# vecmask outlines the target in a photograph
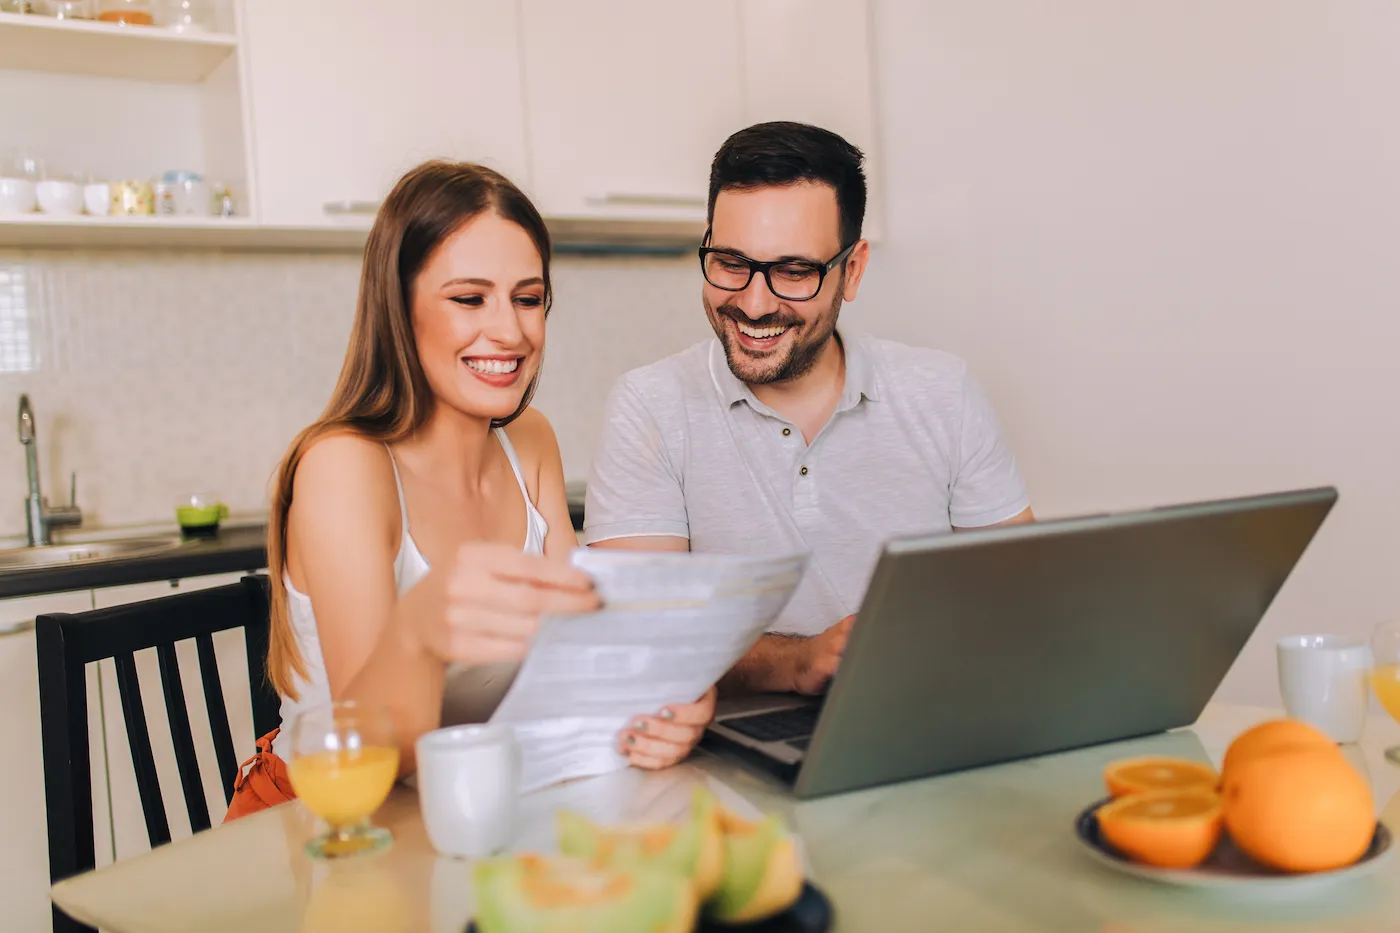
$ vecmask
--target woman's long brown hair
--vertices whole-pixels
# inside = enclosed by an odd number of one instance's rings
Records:
[[[522,227],[534,242],[542,258],[546,314],[552,297],[550,274],[551,244],[545,224],[530,200],[504,176],[479,164],[430,161],[410,171],[397,184],[379,210],[366,245],[355,318],[344,363],[332,397],[318,420],[296,435],[276,472],[271,504],[267,547],[271,597],[271,621],[267,670],[270,681],[282,696],[296,698],[295,678],[308,676],[291,624],[284,578],[286,563],[286,528],[298,462],[313,443],[330,432],[347,431],[385,444],[400,441],[425,425],[436,403],[418,357],[411,319],[412,286],[420,270],[440,244],[464,224],[489,210]],[[538,372],[527,388],[517,410],[507,418],[493,420],[493,427],[508,424],[529,406],[538,380]]]

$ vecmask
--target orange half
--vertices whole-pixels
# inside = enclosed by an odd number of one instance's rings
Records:
[[[1096,813],[1100,833],[1110,845],[1134,861],[1158,867],[1180,869],[1196,867],[1208,858],[1218,845],[1223,831],[1223,810],[1221,798],[1212,790],[1193,788],[1148,791],[1121,797],[1102,806]]]
[[[1120,760],[1109,764],[1104,770],[1104,780],[1109,793],[1114,797],[1151,791],[1193,788],[1216,789],[1219,784],[1219,775],[1208,765],[1187,759],[1149,756]]]

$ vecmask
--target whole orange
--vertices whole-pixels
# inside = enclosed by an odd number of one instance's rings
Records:
[[[1258,756],[1293,747],[1324,747],[1337,751],[1336,743],[1318,729],[1300,720],[1283,718],[1271,720],[1259,724],[1243,732],[1232,741],[1227,749],[1221,768],[1222,787],[1232,768]]]
[[[1330,871],[1354,863],[1366,851],[1375,830],[1375,804],[1368,782],[1334,747],[1292,747],[1256,756],[1233,767],[1226,776],[1223,792],[1225,826],[1237,847],[1260,864],[1285,872]]]

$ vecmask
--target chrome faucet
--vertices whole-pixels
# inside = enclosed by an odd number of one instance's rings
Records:
[[[19,401],[18,422],[20,443],[25,446],[28,481],[28,494],[25,500],[29,547],[46,546],[52,543],[50,532],[54,526],[81,525],[82,514],[76,503],[76,473],[72,474],[70,489],[70,503],[66,506],[49,507],[41,492],[38,461],[36,424],[27,394],[22,394]]]

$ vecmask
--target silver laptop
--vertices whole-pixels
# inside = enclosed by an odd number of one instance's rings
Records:
[[[799,799],[819,796],[1161,732],[1195,722],[1338,499],[1334,487],[889,541],[878,560],[837,675],[821,699],[773,695],[721,701],[704,747],[741,758],[789,782]]]

